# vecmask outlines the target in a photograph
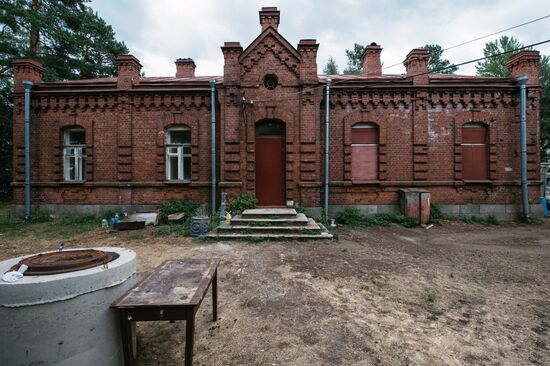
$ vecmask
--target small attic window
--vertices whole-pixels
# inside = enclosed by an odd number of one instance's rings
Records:
[[[266,89],[271,90],[275,89],[276,88],[278,84],[278,77],[272,74],[269,74],[264,77],[264,85]]]

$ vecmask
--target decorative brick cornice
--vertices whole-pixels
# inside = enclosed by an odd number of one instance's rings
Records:
[[[421,91],[354,91],[338,90],[331,99],[331,104],[343,106],[350,104],[354,107],[360,106],[364,107],[369,106],[373,108],[394,108],[401,106],[408,108],[411,104],[412,99],[416,101],[415,105],[415,109],[437,108],[435,107],[450,108],[494,108],[501,107],[505,108],[512,107],[518,102],[514,99],[514,90],[455,90]],[[539,93],[532,93],[529,97],[530,103],[535,103]]]
[[[183,108],[194,108],[198,109],[203,108],[210,108],[210,96],[208,92],[197,94],[168,93],[156,94],[149,94],[151,93],[130,95],[125,94],[121,95],[115,94],[105,95],[74,95],[52,96],[33,96],[33,109],[43,113],[48,111],[70,113],[88,111],[103,111],[114,110],[120,107],[127,107],[132,106],[139,110],[175,110]],[[16,111],[22,111],[23,98],[19,98],[14,101]]]
[[[299,67],[300,61],[293,53],[288,50],[286,46],[275,37],[273,35],[269,34],[261,40],[261,42],[249,53],[241,61],[242,68],[241,69],[241,77],[243,77],[257,66],[266,56],[268,52],[272,53],[279,62],[282,65],[286,66],[288,70],[295,74],[297,76],[299,76]]]

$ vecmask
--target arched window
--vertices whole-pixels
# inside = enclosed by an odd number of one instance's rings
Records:
[[[64,131],[63,145],[64,167],[64,181],[85,181],[85,161],[86,157],[85,153],[85,130],[79,126],[75,128],[71,128]]]
[[[352,180],[361,181],[378,180],[378,126],[372,123],[358,123],[352,126],[351,140],[352,166]]]
[[[488,130],[486,125],[478,123],[467,123],[462,128],[462,176],[463,180],[488,180],[488,149],[487,145],[488,137]]]
[[[166,180],[191,180],[191,131],[188,127],[180,126],[167,129],[166,140]]]

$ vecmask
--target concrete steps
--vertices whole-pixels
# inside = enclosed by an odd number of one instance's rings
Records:
[[[305,214],[301,213],[297,213],[295,209],[280,208],[266,209],[268,208],[245,210],[241,215],[237,215],[228,222],[224,221],[214,231],[205,237],[216,239],[236,239],[255,240],[260,241],[266,239],[275,239],[280,240],[289,239],[293,240],[298,239],[332,239],[333,237],[323,225],[317,223],[311,218],[307,218]]]

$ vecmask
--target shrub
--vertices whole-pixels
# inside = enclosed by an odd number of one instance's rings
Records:
[[[382,213],[378,214],[368,215],[365,218],[365,226],[388,226],[391,224],[398,224],[403,226],[407,228],[411,228],[418,225],[417,219],[407,217],[400,213]]]
[[[430,209],[430,214],[429,221],[432,223],[439,223],[440,220],[442,220],[446,219],[446,215],[442,212],[440,207],[439,206],[435,204],[431,204]]]
[[[33,212],[32,211],[29,219],[29,223],[43,223],[50,222],[54,220],[54,216],[51,215],[46,211],[42,209],[38,209]]]
[[[346,207],[338,212],[335,217],[337,222],[344,225],[355,226],[359,226],[364,225],[364,217],[356,207]]]
[[[256,207],[257,201],[254,195],[249,192],[242,192],[235,197],[234,197],[229,200],[229,207],[230,211],[235,213],[242,212],[247,209],[252,209]]]
[[[388,226],[392,224],[398,224],[408,228],[414,227],[418,225],[417,220],[413,218],[409,218],[400,213],[383,213],[368,215],[362,215],[358,209],[354,207],[347,207],[337,213],[336,218],[337,222],[344,225],[353,226],[364,226],[368,227],[381,226]]]
[[[181,212],[185,213],[185,217],[186,219],[194,215],[199,207],[199,204],[190,202],[186,197],[182,200],[172,200],[165,204],[161,206],[161,211],[164,216],[167,216],[174,213]]]
[[[493,215],[488,215],[485,220],[486,224],[491,225],[500,225],[500,223],[497,218]]]

